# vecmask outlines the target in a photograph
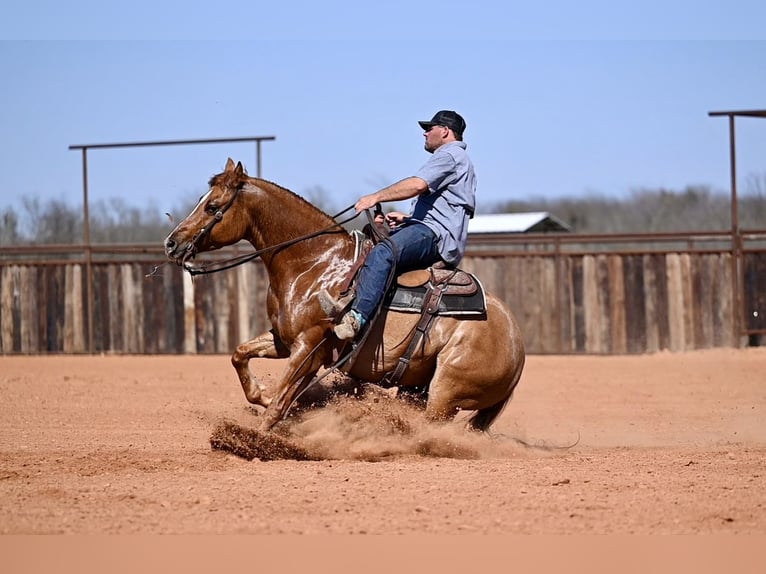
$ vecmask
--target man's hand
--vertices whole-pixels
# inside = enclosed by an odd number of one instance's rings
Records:
[[[356,202],[355,207],[356,212],[359,213],[367,209],[373,208],[379,202],[377,198],[377,194],[376,193],[363,196]]]
[[[394,211],[386,214],[385,216],[386,222],[392,229],[402,224],[409,216],[403,213]]]

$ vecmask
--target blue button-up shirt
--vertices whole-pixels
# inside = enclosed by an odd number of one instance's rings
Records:
[[[446,143],[439,147],[415,175],[428,183],[428,192],[421,195],[416,199],[411,215],[413,219],[421,221],[431,229],[439,239],[438,250],[444,261],[456,266],[464,255],[467,238],[468,222],[475,210],[476,178],[473,165],[466,152],[466,144],[460,141]]]

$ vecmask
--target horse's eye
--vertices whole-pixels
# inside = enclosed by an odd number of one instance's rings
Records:
[[[215,214],[218,210],[219,209],[217,205],[218,204],[212,203],[207,205],[205,211],[211,214]]]

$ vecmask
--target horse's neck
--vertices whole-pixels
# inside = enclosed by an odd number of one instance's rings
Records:
[[[262,180],[253,180],[257,189],[250,189],[246,196],[248,202],[247,211],[249,218],[245,238],[258,250],[268,249],[304,237],[294,244],[265,253],[262,257],[272,282],[291,281],[298,275],[313,267],[330,257],[338,259],[352,259],[354,240],[347,232],[330,232],[335,223],[333,219],[291,192]]]

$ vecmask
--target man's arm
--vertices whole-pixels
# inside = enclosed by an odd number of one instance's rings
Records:
[[[382,189],[372,194],[365,195],[358,200],[355,206],[357,212],[372,208],[375,204],[390,201],[399,201],[409,199],[422,194],[428,191],[428,185],[426,181],[416,176],[411,176]]]

